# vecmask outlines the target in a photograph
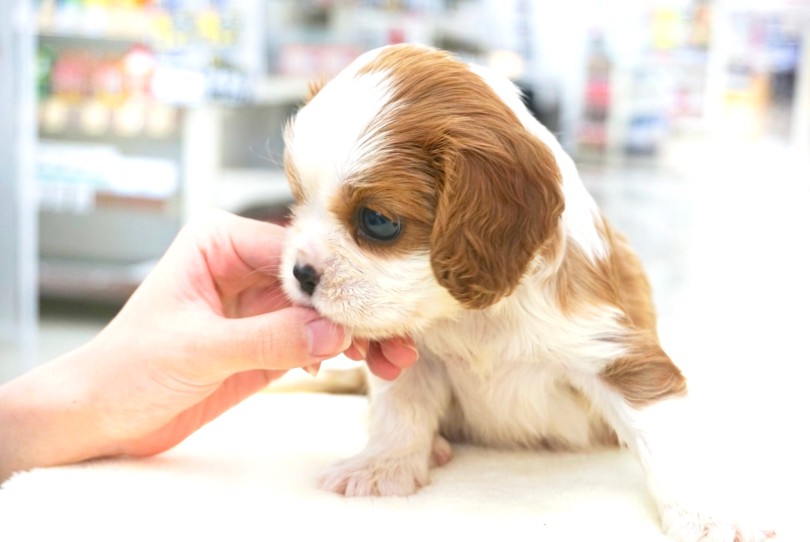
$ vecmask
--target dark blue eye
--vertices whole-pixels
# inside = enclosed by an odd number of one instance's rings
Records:
[[[392,219],[374,210],[365,207],[360,209],[359,216],[359,225],[360,233],[373,240],[380,241],[391,241],[398,237],[402,228],[400,219],[396,218]]]

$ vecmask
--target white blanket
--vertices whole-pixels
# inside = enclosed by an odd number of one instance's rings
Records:
[[[318,394],[261,393],[235,408],[169,452],[151,458],[102,460],[74,466],[34,470],[14,476],[0,491],[0,540],[11,542],[58,540],[111,541],[178,540],[313,540],[317,538],[363,540],[437,540],[440,535],[456,540],[529,539],[560,541],[664,541],[653,504],[645,488],[642,471],[627,451],[615,450],[586,454],[570,454],[488,450],[470,446],[455,446],[456,457],[446,466],[432,470],[431,483],[412,497],[347,499],[318,489],[318,473],[334,461],[358,451],[365,442],[365,397]],[[747,488],[742,484],[728,488],[732,494]]]

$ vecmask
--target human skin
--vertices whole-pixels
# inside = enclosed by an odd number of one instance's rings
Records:
[[[285,231],[280,227],[219,212],[185,226],[167,252],[117,315],[93,340],[0,387],[0,482],[16,471],[109,456],[147,456],[167,450],[231,407],[260,390],[292,368],[307,367],[314,372],[322,361],[343,352],[353,359],[366,359],[372,373],[390,380],[417,360],[417,352],[408,338],[395,338],[378,344],[353,339],[345,329],[323,318],[310,308],[291,306],[281,289],[277,273]]]

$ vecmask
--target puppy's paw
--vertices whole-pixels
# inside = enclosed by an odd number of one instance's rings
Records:
[[[434,436],[431,449],[431,466],[442,466],[448,463],[453,458],[453,452],[451,444],[443,437],[438,434]]]
[[[428,483],[428,469],[429,459],[428,454],[397,456],[375,455],[361,454],[355,457],[342,461],[332,466],[322,475],[321,484],[324,489],[348,496],[406,496],[414,493]]]
[[[776,536],[774,532],[755,529],[729,522],[721,521],[709,516],[691,511],[679,506],[665,506],[662,511],[662,522],[664,530],[675,542],[764,542],[774,540]]]

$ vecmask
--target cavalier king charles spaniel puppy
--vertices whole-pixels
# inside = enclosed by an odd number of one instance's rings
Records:
[[[666,532],[678,541],[716,540],[745,541],[764,539],[769,533],[744,531],[733,523],[717,521],[692,508],[680,492],[679,447],[686,379],[659,345],[649,283],[638,258],[624,237],[611,228],[582,184],[574,163],[551,133],[528,112],[515,86],[506,78],[425,46],[397,45],[366,52],[327,84],[311,88],[311,97],[290,122],[285,133],[285,168],[295,200],[282,267],[285,291],[294,303],[313,307],[324,316],[349,328],[355,337],[378,339],[407,334],[415,339],[421,360],[392,382],[371,379],[369,442],[363,452],[330,468],[322,481],[325,488],[348,496],[409,495],[428,482],[429,467],[450,461],[453,440],[490,446],[574,450],[625,444],[641,461]]]

